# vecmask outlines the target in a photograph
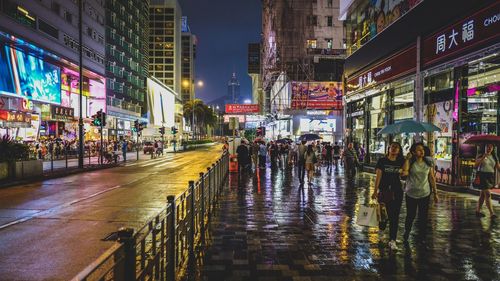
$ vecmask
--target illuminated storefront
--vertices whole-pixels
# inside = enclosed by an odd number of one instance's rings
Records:
[[[424,134],[424,141],[429,145],[436,159],[436,177],[438,182],[453,185],[466,185],[470,183],[474,160],[478,152],[476,146],[464,145],[465,140],[473,135],[484,134],[498,135],[500,127],[499,95],[500,53],[499,32],[500,20],[498,16],[499,2],[495,2],[452,22],[449,26],[415,39],[414,43],[348,77],[346,100],[348,109],[346,113],[348,137],[356,142],[369,147],[365,163],[373,167],[377,159],[387,152],[387,143],[392,140],[400,141],[405,153],[412,142],[412,137],[407,135],[391,136],[378,136],[377,132],[385,125],[396,123],[402,120],[415,118],[432,123],[441,128],[441,132]]]
[[[49,138],[57,138],[71,140],[77,137],[79,110],[79,76],[76,65],[43,50],[19,38],[0,32],[0,110],[7,111],[10,116],[20,112],[31,117],[23,119],[26,122],[14,122],[2,119],[0,125],[0,134],[8,135],[20,140],[27,141]],[[90,117],[101,109],[106,112],[106,102],[104,78],[92,72],[84,70],[82,104],[82,115],[85,123],[90,123]],[[88,134],[85,139],[94,139]]]

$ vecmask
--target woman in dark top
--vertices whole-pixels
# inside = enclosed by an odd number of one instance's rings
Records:
[[[371,199],[378,199],[379,203],[384,204],[386,208],[389,222],[390,236],[389,246],[391,250],[397,250],[396,240],[398,227],[399,218],[403,197],[403,191],[400,176],[404,162],[401,145],[396,142],[392,142],[389,147],[388,154],[377,162],[376,169],[376,175],[375,188]],[[381,222],[380,229],[384,230],[386,226],[386,222]]]

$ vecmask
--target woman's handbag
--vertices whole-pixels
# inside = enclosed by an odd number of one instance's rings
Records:
[[[477,188],[481,187],[481,180],[480,171],[476,171],[475,174],[475,175],[474,179],[472,183],[472,187]]]
[[[378,204],[370,204],[366,205],[360,205],[359,207],[359,211],[358,211],[356,223],[361,226],[376,227],[378,227],[380,218],[379,208]]]

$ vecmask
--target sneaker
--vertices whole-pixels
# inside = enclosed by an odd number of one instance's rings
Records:
[[[480,212],[478,212],[476,211],[475,215],[476,213],[476,217],[485,217],[485,214]]]
[[[398,250],[397,243],[396,245],[396,241],[392,240],[390,241],[389,241],[388,245],[390,249],[394,251]]]

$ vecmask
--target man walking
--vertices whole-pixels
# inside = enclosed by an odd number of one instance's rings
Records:
[[[240,176],[245,170],[250,161],[249,160],[249,152],[248,148],[245,144],[243,140],[239,146],[238,146],[236,151],[237,155],[239,171]]]
[[[344,153],[345,165],[347,178],[354,178],[354,177],[356,173],[356,166],[358,163],[358,158],[352,142],[350,143],[349,143],[347,148]]]
[[[297,155],[298,162],[297,164],[298,168],[298,172],[299,182],[302,183],[303,183],[305,174],[305,155],[307,148],[305,144],[306,144],[306,141],[302,141],[297,150],[298,150],[298,157]]]

